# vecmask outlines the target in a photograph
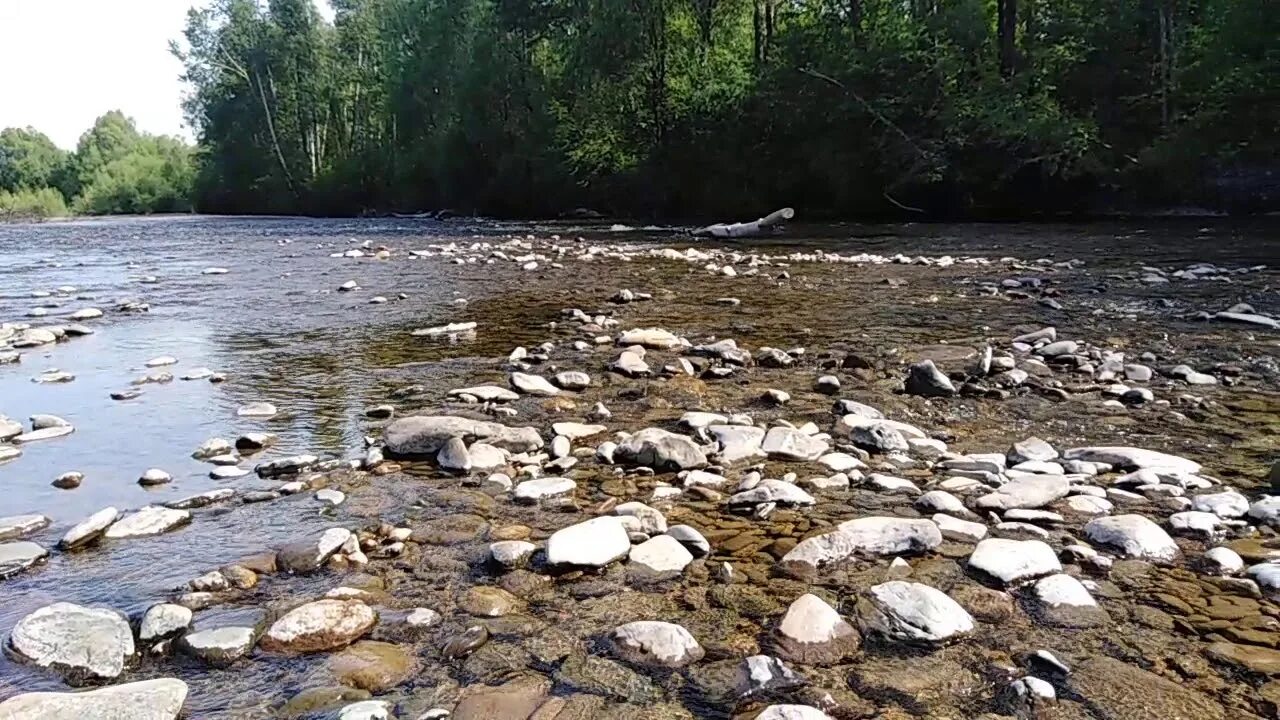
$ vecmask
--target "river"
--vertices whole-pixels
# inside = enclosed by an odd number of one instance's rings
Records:
[[[796,225],[783,236],[746,242],[696,242],[674,229],[393,219],[212,218],[199,216],[115,219],[0,226],[0,322],[51,325],[86,307],[106,314],[83,322],[93,334],[22,351],[21,363],[0,365],[0,413],[22,422],[35,413],[60,416],[76,428],[69,436],[21,445],[21,456],[0,465],[0,516],[41,513],[52,525],[28,538],[50,548],[68,527],[103,507],[134,509],[221,488],[270,491],[280,482],[253,476],[219,481],[191,453],[206,439],[262,431],[280,437],[269,450],[242,459],[242,468],[301,453],[357,461],[386,425],[365,410],[388,402],[403,413],[475,413],[444,398],[449,389],[507,381],[502,364],[514,347],[558,344],[539,374],[572,369],[603,377],[574,405],[524,397],[506,423],[543,428],[558,420],[583,420],[596,400],[613,409],[612,431],[668,426],[686,410],[747,411],[758,420],[789,418],[831,429],[830,399],[811,391],[825,354],[871,357],[871,371],[843,376],[849,396],[930,430],[967,452],[999,451],[1033,433],[1063,447],[1091,444],[1136,445],[1195,458],[1216,478],[1255,496],[1277,454],[1280,331],[1192,318],[1246,302],[1265,317],[1280,315],[1280,224],[1273,220],[1241,222],[1193,220],[1001,225]],[[305,492],[266,503],[225,503],[194,511],[191,524],[160,536],[104,542],[85,552],[63,553],[0,584],[0,632],[54,600],[114,608],[134,618],[209,570],[340,524],[355,529],[385,520],[410,527],[463,513],[530,527],[535,542],[573,519],[560,510],[541,512],[461,486],[419,462],[384,477],[348,470],[334,477],[349,499],[332,509]],[[367,571],[385,591],[384,626],[414,607],[434,607],[449,619],[426,637],[383,628],[374,636],[409,647],[422,672],[381,694],[406,717],[454,702],[462,686],[510,682],[517,670],[547,677],[555,697],[601,696],[606,717],[727,717],[734,705],[705,692],[700,677],[643,672],[656,689],[630,698],[584,687],[560,663],[529,643],[546,627],[558,625],[589,648],[610,612],[593,593],[541,588],[490,631],[508,654],[451,664],[438,658],[439,643],[468,624],[454,597],[493,580],[476,559],[486,544],[479,537],[456,548],[420,543],[408,560],[375,560]],[[1153,382],[1157,403],[1117,410],[1078,376],[1065,381],[1072,399],[1057,403],[1035,393],[925,401],[893,392],[903,363],[928,355],[949,371],[975,347],[1046,324],[1059,334],[1136,356],[1152,351],[1157,369],[1184,362],[1219,379],[1213,387]],[[752,518],[700,506],[688,511],[721,538],[749,535],[741,554],[714,552],[705,569],[653,592],[608,573],[611,589],[641,595],[702,594],[662,610],[723,636],[703,639],[711,660],[726,661],[759,650],[757,639],[791,601],[796,582],[764,580],[779,552],[812,528],[792,510],[758,529],[743,530]],[[567,352],[577,334],[562,309],[613,313],[623,328],[660,326],[691,339],[732,337],[745,347],[807,348],[796,367],[741,381],[625,381],[605,373],[609,351]],[[185,712],[195,718],[274,718],[299,691],[337,684],[323,656],[278,658],[260,651],[228,668],[209,668],[190,658],[143,656],[124,678],[179,677],[191,686]],[[966,688],[907,703],[898,684],[880,678],[902,655],[866,658],[855,682],[834,669],[812,669],[811,682],[879,708],[930,717],[996,708],[976,650],[939,672]],[[340,571],[274,580],[220,607],[197,612],[196,628],[241,623],[261,629],[287,605],[343,583]],[[1121,659],[1158,651],[1158,672],[1180,648],[1195,655],[1214,632],[1177,630],[1181,644],[1153,651],[1165,634],[1116,609],[1134,606],[1135,586],[1099,580],[1118,589],[1099,591],[1121,633]],[[987,655],[1037,641],[1081,658],[1107,644],[1106,631],[1037,628],[1020,642],[1010,628],[988,627]],[[586,462],[576,470],[580,515],[607,498],[648,500],[646,476],[619,478]],[[60,677],[6,654],[0,661],[0,700],[21,691],[66,689]],[[1253,689],[1223,690],[1212,668],[1195,666],[1192,685],[1232,711],[1266,713],[1270,702]],[[705,598],[714,563],[730,558],[747,567],[753,602]],[[967,258],[955,264],[823,263],[821,253]],[[413,329],[477,322],[474,336],[424,338]],[[658,248],[729,252],[698,263],[662,257]],[[847,493],[816,515],[813,529],[857,506]],[[949,565],[916,573],[953,584],[955,563],[937,554],[919,562]],[[1277,607],[1264,599],[1248,612],[1271,619],[1265,638],[1280,641]],[[1196,263],[1216,263],[1227,271],[1188,281],[1171,274]],[[765,386],[787,390],[794,398],[784,410],[759,404]],[[262,400],[279,408],[269,420],[238,416],[236,408]],[[621,287],[654,294],[654,300],[614,306],[608,299]],[[149,467],[166,470],[173,482],[150,488],[136,482]],[[50,481],[69,470],[85,474],[78,489],[57,489]],[[225,375],[225,382],[179,379],[199,367]],[[826,587],[841,594],[860,583],[852,570]],[[55,368],[76,376],[65,384],[32,382]],[[734,615],[720,624],[707,617],[709,603]],[[157,371],[174,375],[171,382],[133,384]],[[1056,547],[1079,526],[1053,526]],[[584,261],[581,249],[594,245],[611,248]],[[176,365],[146,367],[160,355],[177,358]],[[135,399],[111,399],[130,388],[141,391]],[[336,707],[323,706],[313,716],[332,717]],[[541,255],[524,270],[521,254]],[[516,237],[530,245],[496,247]],[[899,498],[870,508],[897,509]],[[774,258],[753,266],[753,253]]]

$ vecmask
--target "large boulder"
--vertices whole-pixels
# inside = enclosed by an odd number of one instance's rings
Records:
[[[942,643],[974,630],[973,618],[956,601],[941,591],[923,584],[903,581],[891,581],[869,588],[858,601],[859,618],[864,632],[877,634],[888,639],[912,643]]]
[[[630,540],[620,518],[612,516],[602,516],[564,528],[552,534],[546,542],[546,555],[548,563],[555,565],[602,567],[627,555],[631,548]]]
[[[1141,515],[1132,514],[1097,518],[1084,525],[1084,534],[1094,542],[1115,548],[1123,552],[1126,556],[1146,560],[1166,563],[1174,561],[1180,554],[1179,548],[1172,538],[1161,527],[1151,520]]]
[[[705,453],[691,438],[658,428],[647,428],[634,434],[619,445],[614,454],[615,460],[623,464],[649,467],[661,472],[668,471],[674,472],[705,467],[708,463]]]
[[[65,602],[59,602],[38,609],[22,618],[10,633],[9,645],[18,656],[35,664],[59,672],[73,685],[113,679],[119,676],[135,653],[134,638],[127,619],[116,611],[104,608],[91,608]]]
[[[86,692],[69,693],[55,692],[36,692],[17,695],[0,704],[0,717],[4,720],[176,720],[181,713],[188,691],[187,685],[178,679],[162,678],[112,686]]]
[[[389,453],[399,456],[414,456],[433,455],[439,452],[451,438],[460,438],[466,443],[480,441],[514,452],[526,452],[536,450],[543,446],[543,440],[535,427],[510,427],[497,423],[453,416],[411,416],[393,421],[384,429],[384,440]]]
[[[305,604],[287,613],[273,623],[259,643],[264,650],[283,653],[303,653],[330,650],[348,645],[368,632],[377,623],[377,615],[369,606],[358,600],[323,599]]]
[[[866,517],[843,522],[833,531],[804,539],[781,559],[784,566],[798,566],[816,569],[822,565],[846,559],[858,553],[873,555],[888,555],[923,552],[935,548],[942,543],[942,535],[937,525],[930,520],[889,517]]]
[[[680,625],[657,621],[635,621],[620,626],[614,629],[609,637],[613,653],[620,659],[637,664],[673,668],[683,667],[699,660],[705,655],[704,650],[687,630]]]

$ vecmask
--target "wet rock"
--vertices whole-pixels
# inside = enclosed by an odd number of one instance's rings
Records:
[[[138,484],[147,487],[156,486],[166,484],[172,481],[172,476],[165,471],[157,468],[150,468],[142,474],[138,480]]]
[[[861,644],[861,638],[856,629],[842,618],[837,611],[819,597],[811,594],[803,594],[791,604],[772,636],[774,651],[781,658],[802,664],[813,665],[825,665],[838,663],[857,652]]]
[[[176,720],[181,713],[188,691],[187,685],[178,679],[164,678],[116,685],[91,691],[74,693],[38,692],[20,694],[0,703],[0,718],[7,720],[126,720]]]
[[[275,405],[265,402],[253,402],[240,406],[237,410],[237,416],[242,417],[260,418],[264,419],[273,417],[279,412]]]
[[[16,445],[20,445],[63,437],[74,432],[74,428],[69,425],[62,425],[58,426],[51,426],[38,429],[16,436],[10,441]]]
[[[874,633],[891,640],[912,643],[936,644],[945,642],[972,631],[974,627],[973,619],[957,602],[941,591],[923,584],[903,581],[892,581],[869,588],[859,599],[858,612],[864,633]]]
[[[511,386],[523,394],[538,396],[554,396],[559,394],[560,390],[543,377],[516,372],[511,374],[509,379]]]
[[[14,576],[46,560],[49,553],[44,547],[32,542],[21,541],[15,542],[0,543],[0,580]]]
[[[1280,675],[1280,651],[1254,645],[1245,645],[1226,642],[1214,642],[1205,649],[1205,654],[1212,659],[1250,672],[1268,675]]]
[[[929,520],[888,517],[868,517],[842,522],[836,530],[803,540],[783,557],[781,562],[785,565],[798,565],[816,569],[823,565],[844,560],[858,553],[889,555],[924,552],[935,548],[942,543],[942,536],[936,524]]]
[[[235,449],[242,451],[258,451],[274,445],[278,437],[271,433],[248,433],[237,438],[235,445]]]
[[[39,666],[56,671],[72,684],[114,679],[120,675],[135,652],[132,632],[126,619],[118,612],[104,608],[91,608],[65,602],[58,602],[41,608],[23,617],[11,631],[8,646],[20,657]]]
[[[1066,477],[1058,475],[1045,475],[1020,478],[1009,482],[997,488],[994,492],[977,499],[976,504],[980,509],[1004,511],[1015,509],[1031,509],[1044,507],[1054,501],[1067,496],[1070,491],[1070,483]]]
[[[1131,514],[1098,518],[1090,521],[1084,526],[1084,534],[1094,542],[1116,548],[1129,557],[1159,562],[1173,562],[1180,553],[1178,546],[1165,531],[1149,519],[1143,516]]]
[[[516,611],[521,605],[520,600],[510,593],[500,588],[489,586],[476,586],[468,590],[459,601],[459,608],[465,612],[478,617],[502,617]]]
[[[232,453],[232,445],[226,440],[222,438],[212,438],[203,442],[192,454],[192,459],[204,460]]]
[[[264,650],[283,653],[305,653],[335,649],[349,644],[369,631],[377,622],[377,614],[362,601],[326,599],[310,602],[292,610],[274,622],[262,638],[261,645]]]
[[[138,636],[141,641],[146,642],[158,641],[172,637],[184,631],[191,625],[193,614],[191,610],[180,605],[169,603],[162,603],[151,606],[144,614],[140,623]]]
[[[620,444],[615,452],[615,458],[619,463],[649,467],[661,472],[694,469],[707,466],[708,462],[704,451],[688,437],[657,428],[647,428],[634,434]]]
[[[767,456],[773,459],[796,461],[808,461],[815,460],[827,452],[829,448],[826,442],[791,428],[780,426],[775,426],[769,430],[762,442],[761,448]]]
[[[464,689],[461,698],[449,716],[453,720],[531,720],[540,706],[547,702],[551,685],[545,679],[537,677],[521,677],[499,686],[475,685]]]
[[[644,704],[656,701],[661,695],[661,691],[657,689],[649,678],[616,662],[592,656],[570,655],[556,672],[555,677],[558,684],[565,690],[604,696],[615,701]]]
[[[543,440],[535,427],[509,427],[496,423],[451,416],[412,416],[393,421],[383,430],[387,451],[393,455],[406,456],[434,455],[440,451],[450,438],[458,438],[466,442],[481,441],[516,453],[533,451],[543,447]]]
[[[1095,655],[1086,658],[1076,666],[1066,680],[1072,691],[1082,697],[1096,716],[1110,720],[1122,720],[1130,718],[1185,718],[1199,720],[1225,720],[1228,716],[1220,704],[1183,683],[1177,683],[1123,662],[1104,656]]]
[[[469,397],[482,402],[511,402],[520,399],[520,394],[509,389],[494,385],[485,385],[449,390],[448,397],[461,398]]]
[[[330,657],[328,663],[330,669],[341,683],[376,693],[384,692],[416,675],[420,667],[415,657],[401,646],[378,641],[360,640]]]
[[[315,571],[352,537],[351,532],[344,528],[329,528],[314,538],[288,544],[280,549],[275,556],[279,570],[290,573],[301,574]]]
[[[674,576],[682,572],[693,560],[692,554],[676,539],[668,535],[660,535],[631,548],[628,558],[631,564],[657,576]]]
[[[7,540],[22,537],[47,527],[51,521],[47,516],[35,514],[0,517],[0,540]]]
[[[155,505],[144,507],[116,521],[105,530],[104,537],[111,539],[118,539],[157,535],[187,524],[191,521],[191,513],[185,510],[177,510]]]
[[[1112,446],[1114,447],[1083,447],[1066,450],[1063,454],[1063,459],[1070,461],[1074,460],[1107,464],[1120,469],[1137,469],[1152,468],[1194,474],[1199,472],[1201,468],[1200,464],[1184,458],[1155,451],[1138,448]]]
[[[854,426],[850,433],[850,439],[856,445],[869,451],[882,453],[905,452],[910,450],[909,442],[896,427],[887,422],[872,422]]]
[[[63,536],[58,545],[59,549],[69,551],[82,548],[100,538],[106,531],[119,518],[119,511],[113,507],[108,507],[97,512],[74,526]]]
[[[1007,585],[1016,584],[1044,575],[1061,572],[1061,566],[1056,554],[1050,546],[1040,540],[1016,540],[992,538],[980,541],[967,561],[967,566]]]
[[[262,478],[271,478],[297,474],[316,466],[320,461],[317,456],[310,454],[300,454],[258,464],[255,468],[255,472]]]
[[[602,567],[627,555],[631,548],[630,540],[620,519],[612,516],[604,516],[585,521],[556,531],[546,541],[546,554],[548,563],[555,565]]]
[[[21,423],[1,414],[0,416],[0,442],[4,442],[8,441],[22,433],[24,429]]]
[[[228,626],[219,628],[188,633],[181,636],[177,642],[177,647],[186,654],[215,667],[225,667],[246,656],[252,651],[256,639],[254,628]]]
[[[447,640],[442,649],[441,654],[446,658],[454,658],[463,657],[475,651],[487,643],[490,639],[490,633],[485,627],[477,625],[468,627],[461,633]]]
[[[674,525],[667,530],[667,534],[674,538],[684,546],[695,558],[709,555],[711,551],[710,543],[706,539],[699,531],[689,525]]]
[[[947,376],[935,366],[932,360],[926,359],[909,367],[907,377],[905,381],[905,389],[908,394],[929,397],[948,397],[956,394],[956,389]]]
[[[656,621],[636,621],[619,626],[611,632],[609,638],[613,654],[624,661],[639,665],[680,668],[700,660],[706,653],[688,631],[679,625]]]

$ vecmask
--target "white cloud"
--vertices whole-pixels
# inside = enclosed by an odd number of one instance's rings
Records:
[[[58,145],[70,150],[98,116],[115,108],[134,118],[142,131],[193,138],[191,130],[185,127],[180,105],[183,86],[180,81],[181,65],[167,50],[170,40],[180,39],[191,0],[0,0],[0,127],[32,126],[48,134]],[[320,0],[322,14],[333,16],[326,2]]]

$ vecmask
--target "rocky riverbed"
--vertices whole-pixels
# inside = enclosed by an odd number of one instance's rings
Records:
[[[0,228],[0,478],[7,490],[0,526],[1,719],[52,718],[744,718],[1268,718],[1280,713],[1280,272],[1280,240],[1269,226],[797,227],[786,240],[709,244],[661,229],[372,221],[161,219]]]

